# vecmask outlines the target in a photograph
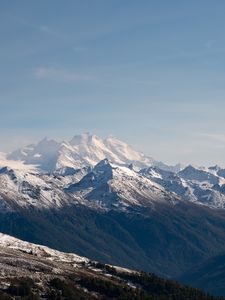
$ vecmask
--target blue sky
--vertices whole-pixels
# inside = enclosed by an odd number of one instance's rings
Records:
[[[129,0],[69,0],[65,1],[53,0],[42,0],[16,1],[0,0],[0,151],[8,151],[46,136],[58,139],[67,139],[78,133],[89,131],[104,137],[111,134],[124,140],[157,159],[172,163],[178,162],[202,164],[208,165],[217,163],[225,166],[225,20],[225,4],[223,0],[207,1],[143,0],[139,1]]]

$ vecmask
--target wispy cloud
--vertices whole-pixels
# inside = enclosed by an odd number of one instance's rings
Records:
[[[64,37],[65,36],[61,34],[52,29],[48,26],[44,25],[29,25],[31,26],[37,30],[41,31],[42,32],[55,37],[60,38]]]
[[[68,36],[64,33],[61,33],[55,30],[49,26],[45,24],[37,24],[32,21],[28,20],[25,18],[11,14],[9,14],[8,17],[14,20],[19,24],[36,31],[38,31],[47,35],[57,38],[62,39],[64,39]]]
[[[225,134],[221,134],[207,133],[199,133],[198,136],[205,138],[209,140],[221,143],[225,143]]]
[[[88,81],[94,79],[94,77],[89,75],[82,74],[72,71],[63,69],[44,67],[40,67],[36,69],[34,73],[36,78],[41,79],[46,79],[64,82],[69,83],[73,83],[83,81]]]

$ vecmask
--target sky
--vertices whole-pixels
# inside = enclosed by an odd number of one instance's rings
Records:
[[[46,137],[62,140],[69,139],[76,134],[88,131],[103,137],[114,135],[154,158],[172,164],[179,162],[206,165],[220,164],[225,167],[225,0],[191,0],[187,1],[175,0],[79,0],[24,0],[16,1],[0,0],[0,151],[10,151],[19,147]]]

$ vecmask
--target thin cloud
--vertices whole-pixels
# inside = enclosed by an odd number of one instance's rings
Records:
[[[91,76],[78,73],[63,69],[52,68],[40,67],[41,68],[37,68],[34,73],[36,78],[41,79],[46,79],[64,82],[69,83],[73,83],[83,81],[88,81],[93,79],[93,77]]]
[[[55,38],[64,39],[67,37],[65,33],[61,33],[44,24],[36,24],[33,22],[22,17],[13,15],[14,14],[9,14],[8,17],[16,21],[17,23],[27,27],[33,30],[38,31],[45,34],[55,37]]]
[[[64,36],[53,30],[49,27],[44,25],[32,25],[33,27],[34,28],[41,31],[42,32],[47,34],[50,35],[60,38],[64,37]]]
[[[201,133],[198,135],[209,140],[218,142],[223,143],[225,143],[225,134],[215,134]]]

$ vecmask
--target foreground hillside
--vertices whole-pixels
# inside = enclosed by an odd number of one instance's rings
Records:
[[[181,285],[173,281],[161,279],[153,274],[141,273],[117,267],[101,264],[73,254],[63,253],[46,247],[33,244],[19,240],[4,234],[0,234],[0,262],[1,266],[0,277],[0,300],[21,299],[42,299],[63,300],[116,299],[125,300],[129,299],[138,300],[158,300],[162,299],[181,300],[191,299],[196,300],[218,300],[224,298],[210,296],[196,289]]]

